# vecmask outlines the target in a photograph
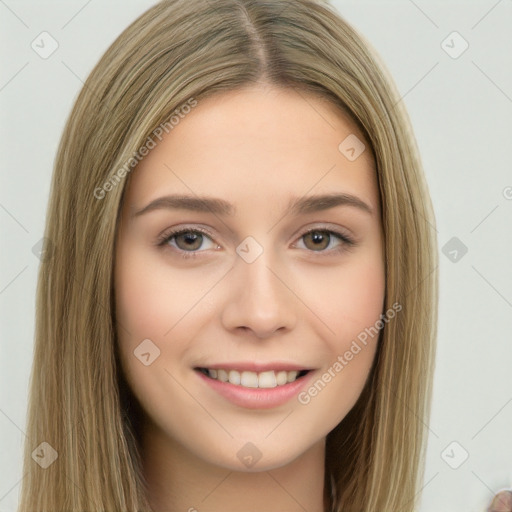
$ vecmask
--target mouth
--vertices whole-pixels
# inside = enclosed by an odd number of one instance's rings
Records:
[[[299,370],[270,370],[259,372],[240,370],[217,368],[204,368],[198,367],[193,369],[210,379],[246,388],[256,388],[267,389],[285,386],[303,378],[311,371],[307,369]]]

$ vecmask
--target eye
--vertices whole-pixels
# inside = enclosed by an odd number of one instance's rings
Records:
[[[162,247],[169,246],[175,249],[181,257],[185,258],[196,257],[205,240],[210,240],[211,246],[202,249],[217,249],[221,246],[213,242],[212,238],[206,230],[195,228],[182,228],[166,232],[157,240],[157,245]],[[328,229],[318,228],[313,228],[301,235],[300,240],[305,239],[306,250],[327,255],[331,253],[339,253],[355,245],[355,243],[350,237],[345,234]],[[337,240],[338,244],[333,248],[333,243]]]
[[[351,238],[344,234],[327,229],[316,228],[309,230],[300,237],[304,239],[306,248],[313,252],[328,253],[332,252],[337,253],[347,249],[347,247],[351,247],[356,244]],[[338,243],[333,249],[333,242],[338,241]]]
[[[173,247],[183,254],[181,256],[185,258],[194,257],[196,256],[195,252],[203,252],[197,250],[202,246],[205,239],[209,239],[212,243],[212,246],[207,248],[218,248],[219,246],[213,242],[212,238],[207,234],[206,230],[185,228],[183,229],[179,229],[164,233],[157,243],[158,246],[169,246]]]

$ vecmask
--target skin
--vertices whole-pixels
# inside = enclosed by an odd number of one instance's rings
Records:
[[[496,494],[491,503],[488,509],[488,512],[512,512],[512,491],[505,490],[500,492]]]
[[[193,368],[224,362],[247,361],[295,363],[315,370],[313,382],[329,369],[364,329],[375,324],[383,312],[385,277],[379,195],[370,150],[350,162],[337,147],[351,133],[363,140],[355,125],[329,103],[313,95],[260,85],[203,99],[140,163],[131,175],[123,201],[115,257],[115,290],[121,364],[128,383],[144,410],[143,461],[152,506],[155,512],[171,511],[323,511],[325,438],[354,406],[367,379],[375,355],[377,338],[371,340],[307,405],[294,398],[282,405],[268,409],[250,409],[231,403],[205,383]],[[233,203],[238,212],[233,216],[164,208],[134,215],[154,199],[172,193],[220,198]],[[301,215],[284,213],[290,198],[328,193],[349,193],[369,205],[371,214],[348,204]],[[182,259],[188,240],[174,238],[158,247],[158,237],[173,228],[206,228],[210,233],[194,244],[195,258]],[[337,231],[352,238],[356,245],[350,247],[333,234],[318,246],[305,232],[311,228]],[[237,254],[236,249],[250,235],[264,251],[250,264]],[[161,351],[150,365],[143,365],[133,352],[147,338]],[[250,441],[262,457],[249,468],[236,454]]]

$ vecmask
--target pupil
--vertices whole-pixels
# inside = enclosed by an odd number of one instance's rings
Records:
[[[325,232],[319,231],[315,231],[310,233],[312,239],[314,244],[317,248],[320,247],[324,248],[327,237]]]
[[[199,237],[203,235],[201,235],[193,233],[189,233],[182,235],[186,245],[190,248],[198,248],[193,245],[199,240]]]

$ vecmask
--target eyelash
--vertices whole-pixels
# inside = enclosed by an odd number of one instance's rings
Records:
[[[331,253],[337,254],[349,250],[356,245],[356,242],[346,235],[342,233],[325,228],[319,227],[321,228],[316,227],[308,230],[299,237],[301,238],[313,232],[320,232],[324,234],[334,235],[337,238],[343,243],[336,249],[317,251],[309,251],[314,253],[318,252],[320,257],[332,255]],[[164,248],[172,238],[184,233],[200,233],[207,236],[212,240],[212,235],[206,230],[199,228],[182,228],[166,232],[157,239],[156,246]],[[180,252],[180,256],[184,259],[196,258],[198,253],[204,251],[184,251],[181,249],[173,247],[174,250]]]

